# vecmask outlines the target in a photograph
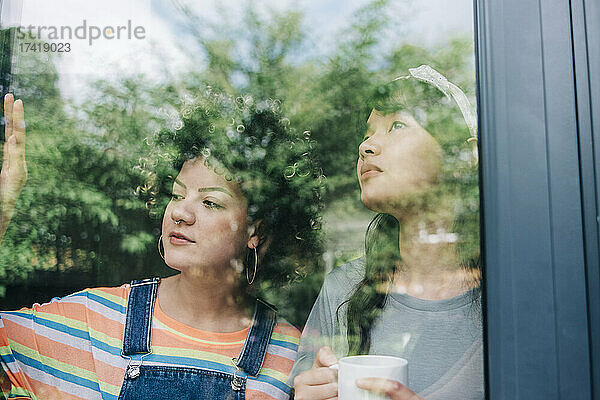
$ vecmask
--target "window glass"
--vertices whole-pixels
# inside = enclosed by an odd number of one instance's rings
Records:
[[[123,337],[92,326],[94,318],[125,322],[131,280],[160,277],[153,329],[167,354],[149,354],[150,362],[181,366],[174,359],[210,342],[243,344],[259,307],[251,299],[257,297],[279,309],[265,363],[272,373],[253,382],[227,351],[211,358],[217,370],[247,379],[245,389],[287,399],[298,375],[296,391],[319,386],[303,376],[316,365],[328,366],[343,357],[366,354],[406,358],[409,369],[394,377],[425,399],[484,398],[479,200],[473,3],[469,1],[224,1],[110,0],[101,6],[78,1],[0,1],[2,92],[22,101],[26,121],[20,126],[19,104],[9,100],[10,115],[3,120],[3,174],[13,168],[2,194],[2,241],[0,245],[0,309],[13,310],[85,290],[86,307],[69,314],[66,297],[38,311],[67,329],[101,333],[123,343]],[[123,389],[123,373],[97,369],[94,362],[76,367],[97,375],[59,386],[28,372],[27,341],[34,340],[35,325],[11,356],[26,377],[42,384],[11,382],[14,394],[42,389],[79,396],[118,396]],[[108,364],[126,371],[130,362],[115,349]],[[24,315],[1,316],[7,329],[16,329]],[[47,322],[51,342],[65,332]],[[53,354],[39,355],[55,365],[68,362]],[[340,389],[350,368],[339,363]],[[192,367],[200,368],[206,360],[194,353]],[[64,318],[86,325],[70,326]]]

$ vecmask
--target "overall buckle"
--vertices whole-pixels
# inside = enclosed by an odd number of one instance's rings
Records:
[[[244,382],[243,377],[239,376],[238,373],[242,371],[241,370],[239,366],[237,365],[237,361],[236,357],[231,359],[233,365],[235,369],[233,375],[233,377],[231,383],[231,387],[234,391],[238,391],[242,390]]]

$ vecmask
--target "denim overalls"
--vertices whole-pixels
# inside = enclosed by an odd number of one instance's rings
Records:
[[[246,380],[248,376],[257,376],[262,365],[276,320],[276,313],[272,308],[261,301],[257,300],[251,327],[238,359],[232,359],[231,373],[181,366],[158,366],[144,364],[144,358],[152,353],[150,344],[153,311],[160,277],[132,282],[128,301],[122,352],[122,356],[130,360],[125,375],[119,398],[124,400],[143,399],[215,399],[240,400],[245,399]]]

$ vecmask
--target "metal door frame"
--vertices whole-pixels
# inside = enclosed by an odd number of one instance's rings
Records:
[[[598,161],[594,156],[600,150],[598,140],[594,143],[594,131],[599,133],[598,118],[593,118],[593,104],[599,101],[600,60],[598,47],[600,6],[597,0],[537,0],[475,0],[476,16],[482,200],[482,240],[484,256],[487,394],[489,399],[598,399],[599,370],[600,297],[598,265]]]

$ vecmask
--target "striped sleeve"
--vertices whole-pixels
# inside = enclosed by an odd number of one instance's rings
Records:
[[[79,301],[87,297],[86,290],[45,304],[35,304],[32,308],[0,313],[0,357],[5,377],[2,390],[8,393],[7,398],[64,399],[98,398],[98,380],[96,375],[92,356],[85,301]]]
[[[30,386],[19,364],[15,359],[15,357],[9,343],[6,330],[4,323],[3,315],[0,314],[0,364],[2,368],[0,382],[3,398],[33,398],[30,394]]]
[[[288,383],[288,379],[295,359],[299,343],[300,331],[296,328],[284,320],[280,319],[274,328],[263,364],[259,374],[256,378],[249,378],[247,382],[247,398],[271,400],[276,399],[285,399],[289,398],[292,389]]]

